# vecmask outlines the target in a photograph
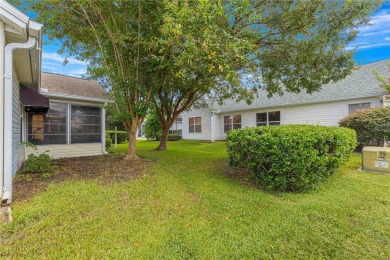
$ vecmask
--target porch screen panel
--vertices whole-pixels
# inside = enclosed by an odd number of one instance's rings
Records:
[[[28,141],[36,145],[57,144],[66,144],[66,139],[67,135],[66,130],[67,112],[67,104],[59,103],[50,103],[48,113],[44,114],[28,113]]]
[[[101,112],[99,107],[95,107],[76,105],[71,105],[71,143],[101,143]]]

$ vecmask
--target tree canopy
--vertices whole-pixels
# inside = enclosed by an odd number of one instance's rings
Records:
[[[33,6],[50,37],[60,39],[62,43],[61,51],[89,62],[88,72],[95,77],[102,77],[109,81],[115,108],[129,134],[129,159],[135,159],[135,140],[136,132],[152,103],[155,107],[163,128],[163,136],[167,133],[175,118],[181,113],[205,97],[221,102],[228,98],[250,102],[256,94],[258,89],[265,89],[269,95],[304,91],[311,93],[320,89],[323,84],[342,79],[353,71],[352,51],[347,51],[346,46],[356,37],[359,27],[368,23],[370,14],[380,5],[381,1],[299,0],[163,0],[159,1],[127,0],[106,1],[102,0],[54,0],[35,2]]]
[[[352,57],[353,51],[347,51],[346,46],[356,37],[359,27],[367,23],[371,12],[380,5],[380,1],[325,1],[321,0],[307,1],[297,1],[232,0],[228,1],[184,1],[168,5],[168,10],[164,15],[164,23],[161,39],[164,51],[165,71],[160,75],[164,83],[157,91],[156,97],[153,101],[162,124],[162,137],[159,149],[165,149],[168,131],[177,116],[205,97],[220,103],[229,98],[251,102],[259,89],[265,89],[270,95],[304,91],[311,93],[320,89],[323,84],[339,80],[350,74],[354,67]]]

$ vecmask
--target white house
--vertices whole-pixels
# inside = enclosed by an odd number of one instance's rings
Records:
[[[31,150],[27,149],[21,142],[27,141],[36,144],[40,151],[48,151],[54,157],[68,157],[103,154],[105,150],[105,112],[102,105],[108,101],[101,86],[94,81],[47,73],[41,73],[42,25],[31,20],[21,12],[5,1],[0,0],[0,70],[2,74],[0,84],[0,206],[7,205],[12,201],[12,180],[24,160]]]
[[[335,83],[324,85],[320,91],[312,94],[302,93],[298,94],[286,93],[282,96],[276,95],[268,99],[266,91],[260,91],[258,96],[251,105],[247,105],[245,101],[237,103],[231,100],[227,101],[221,106],[211,103],[207,109],[194,109],[181,114],[182,118],[182,135],[183,139],[207,140],[222,140],[226,139],[226,131],[234,129],[267,125],[296,124],[313,124],[333,126],[338,125],[339,120],[358,109],[370,107],[377,107],[384,106],[383,97],[388,92],[378,86],[378,82],[371,71],[376,70],[382,75],[388,75],[388,64],[390,60],[386,60],[362,66],[344,79]]]
[[[31,20],[25,15],[5,1],[0,1],[0,69],[2,76],[0,82],[0,106],[1,110],[0,117],[0,192],[1,204],[7,204],[11,201],[12,195],[12,179],[24,157],[24,149],[20,142],[20,137],[22,132],[23,110],[19,96],[20,89],[19,83],[36,92],[39,90],[40,78],[42,32],[42,25]]]
[[[49,151],[48,153],[55,158],[99,155],[105,153],[105,110],[103,105],[108,101],[104,90],[96,81],[50,73],[46,73],[42,72],[40,94],[49,99],[49,108],[47,113],[29,111],[26,115],[26,133],[22,134],[23,141],[27,141],[36,145],[39,152]],[[25,158],[32,152],[31,148],[25,148]]]

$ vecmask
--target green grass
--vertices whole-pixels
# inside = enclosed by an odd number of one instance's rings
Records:
[[[0,257],[25,258],[84,258],[181,259],[185,258],[212,259],[274,258],[287,259],[329,258],[334,259],[390,259],[390,176],[357,171],[361,158],[357,154],[332,178],[315,191],[300,194],[264,192],[241,181],[230,178],[220,169],[227,165],[226,144],[222,142],[208,143],[192,141],[169,142],[169,150],[165,152],[154,151],[157,142],[138,141],[138,156],[155,160],[152,174],[130,182],[104,185],[97,181],[71,181],[50,185],[47,191],[35,197],[27,203],[13,205],[14,223],[0,229],[0,237],[8,241],[0,245]],[[126,150],[125,145],[120,145],[118,150]]]

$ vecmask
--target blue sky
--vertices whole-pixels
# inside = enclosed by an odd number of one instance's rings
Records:
[[[358,65],[370,63],[386,59],[390,59],[390,2],[389,0],[371,16],[371,26],[360,27],[359,35],[355,41],[351,43],[348,49],[356,48],[354,59]],[[66,56],[56,53],[60,46],[58,43],[53,43],[43,45],[42,62],[42,71],[62,74],[71,76],[80,77],[84,74],[86,74],[86,70],[87,64],[69,56],[68,58],[68,62],[64,67],[63,62]]]

